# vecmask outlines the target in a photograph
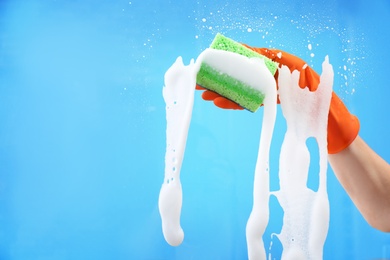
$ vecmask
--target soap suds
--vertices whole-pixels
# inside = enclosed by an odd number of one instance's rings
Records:
[[[160,192],[159,199],[159,208],[162,221],[162,227],[165,240],[172,246],[177,246],[181,244],[184,238],[184,233],[180,225],[180,218],[182,203],[182,188],[180,180],[180,174],[192,112],[194,97],[196,77],[196,71],[193,59],[188,67],[184,65],[181,56],[175,62],[168,70],[165,75],[165,85],[163,89],[163,95],[166,105],[166,118],[167,122],[166,135],[165,176]]]
[[[320,84],[315,92],[311,92],[308,88],[303,89],[299,88],[299,72],[295,71],[291,73],[288,67],[283,66],[279,71],[279,93],[283,114],[287,122],[287,129],[281,150],[279,168],[280,190],[275,193],[284,212],[282,231],[278,236],[283,246],[282,259],[322,259],[323,246],[327,235],[329,222],[329,205],[326,186],[327,160],[327,122],[333,83],[333,70],[326,56],[323,66]],[[310,154],[305,142],[312,136],[317,140],[320,157],[319,184],[318,192],[315,192],[307,187],[307,181],[310,162]]]
[[[323,73],[321,77],[321,83],[316,92],[298,88],[299,73],[295,72],[291,73],[287,67],[282,67],[279,71],[279,92],[283,113],[288,125],[280,156],[280,190],[274,192],[284,211],[284,220],[281,233],[277,235],[283,246],[282,259],[321,259],[323,247],[327,235],[329,220],[329,205],[326,190],[327,152],[326,134],[327,118],[333,81],[333,71],[327,57],[323,65]],[[165,75],[165,85],[163,93],[166,104],[167,122],[167,144],[165,160],[165,177],[160,191],[159,206],[164,237],[169,244],[176,246],[182,244],[184,233],[180,225],[180,218],[182,198],[182,189],[180,181],[180,173],[192,111],[196,78],[201,62],[205,62],[217,69],[265,93],[263,122],[254,179],[253,200],[253,208],[247,223],[246,232],[249,259],[266,259],[266,253],[263,241],[263,234],[268,224],[269,214],[269,198],[270,194],[269,175],[272,171],[269,167],[269,153],[276,115],[276,82],[261,59],[255,58],[250,59],[237,54],[218,50],[206,49],[198,58],[195,64],[193,61],[185,67],[180,56]],[[310,154],[306,146],[306,139],[313,136],[317,141],[320,153],[319,187],[317,193],[306,186],[310,161]]]
[[[182,244],[184,233],[180,225],[180,218],[182,202],[182,189],[180,181],[180,173],[192,111],[196,81],[196,76],[203,61],[223,73],[228,74],[253,87],[260,90],[266,94],[265,103],[273,105],[267,106],[268,115],[263,119],[268,127],[263,127],[265,133],[261,137],[261,144],[259,150],[259,162],[256,168],[256,176],[263,174],[268,175],[268,162],[269,150],[276,113],[276,82],[261,58],[249,58],[235,53],[212,49],[207,49],[199,55],[195,64],[191,62],[189,66],[184,65],[180,56],[165,74],[165,85],[163,89],[163,94],[166,105],[167,128],[166,133],[167,143],[165,161],[165,177],[160,191],[159,208],[162,221],[163,233],[166,240],[170,245],[176,246]],[[268,215],[261,213],[268,209],[269,186],[263,189],[262,184],[255,181],[255,194],[262,194],[262,199],[258,200],[258,195],[254,200],[259,202],[254,204],[253,215],[257,215],[249,225],[254,230],[263,230],[258,239],[262,240],[262,233],[268,224]],[[249,242],[257,252],[265,247],[261,245],[256,245],[251,237]],[[257,177],[259,180],[264,177]]]

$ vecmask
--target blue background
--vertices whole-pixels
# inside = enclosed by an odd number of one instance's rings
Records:
[[[390,4],[386,0],[370,1],[357,0],[309,1],[268,1],[240,0],[232,2],[135,0],[131,1],[80,0],[24,1],[0,1],[0,259],[246,259],[245,225],[251,209],[252,186],[263,111],[254,114],[244,111],[224,111],[201,99],[197,92],[182,171],[183,198],[182,225],[186,234],[183,244],[178,247],[170,247],[163,238],[157,200],[164,173],[165,137],[165,105],[162,97],[163,75],[179,55],[186,64],[208,46],[217,32],[250,45],[284,49],[303,58],[320,73],[325,54],[329,56],[335,72],[334,90],[361,121],[360,136],[386,160],[390,162],[388,110],[387,104],[389,95],[388,78]],[[328,168],[328,190],[331,209],[330,227],[324,250],[324,259],[361,259],[390,258],[390,235],[370,228]],[[281,254],[280,244],[270,236],[281,229],[281,209],[272,196],[270,225],[264,237],[267,250],[272,239],[271,251],[276,260]],[[271,155],[271,189],[277,190],[278,155],[285,128],[284,119],[279,111]],[[312,173],[308,186],[316,187],[316,176]],[[311,168],[314,174],[317,170],[315,152]],[[311,148],[316,143],[308,141]]]

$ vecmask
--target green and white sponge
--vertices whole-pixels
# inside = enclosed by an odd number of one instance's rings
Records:
[[[258,109],[263,102],[265,96],[262,92],[239,80],[214,68],[205,62],[202,62],[196,80],[197,84],[218,94],[233,101],[249,111],[254,112]],[[278,63],[252,50],[237,42],[218,33],[210,46],[211,49],[214,49],[232,52],[251,58],[256,57],[264,60],[266,66],[273,76],[278,68]]]

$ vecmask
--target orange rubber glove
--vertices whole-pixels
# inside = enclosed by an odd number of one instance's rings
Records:
[[[350,145],[355,139],[358,134],[360,126],[359,122],[356,116],[352,115],[337,95],[333,91],[332,95],[328,120],[328,134],[327,138],[328,144],[328,154],[335,154],[341,151]],[[312,91],[316,90],[320,81],[320,76],[310,67],[304,61],[297,57],[281,50],[272,50],[265,48],[255,48],[244,45],[250,49],[259,53],[279,63],[279,66],[285,65],[289,67],[290,71],[298,70],[300,73],[299,86],[302,88],[308,87]],[[214,92],[206,90],[202,94],[202,98],[205,100],[212,100],[216,106],[226,109],[243,109],[242,107],[232,101],[225,98]],[[278,77],[278,70],[275,75],[276,80]],[[197,89],[205,89],[197,85]]]

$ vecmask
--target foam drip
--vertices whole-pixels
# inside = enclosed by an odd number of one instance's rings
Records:
[[[282,231],[278,236],[283,246],[282,259],[322,259],[323,248],[328,230],[329,222],[329,205],[326,184],[327,162],[327,121],[333,82],[333,72],[332,67],[329,63],[328,57],[326,57],[322,67],[323,71],[318,89],[312,93],[308,88],[302,89],[298,86],[299,78],[299,71],[290,72],[284,65],[279,71],[279,93],[283,114],[287,122],[287,129],[281,149],[279,167],[280,190],[275,193],[284,212]],[[314,192],[306,186],[309,171],[310,159],[310,154],[305,142],[310,137],[314,137],[318,144],[320,158],[319,183],[318,191]]]
[[[180,219],[182,203],[182,188],[180,178],[181,169],[193,107],[196,76],[197,71],[193,59],[188,66],[184,65],[181,57],[178,57],[174,64],[168,70],[165,75],[165,85],[163,89],[163,95],[166,105],[166,118],[167,122],[166,137],[165,172],[164,181],[161,188],[159,198],[159,208],[162,221],[162,227],[165,240],[172,246],[176,246],[181,244],[184,238],[184,232],[180,225]]]
[[[279,167],[280,190],[274,193],[284,211],[284,221],[281,233],[277,235],[283,246],[282,259],[321,259],[329,223],[329,205],[326,188],[327,156],[327,119],[333,82],[333,70],[326,56],[320,84],[316,92],[311,92],[307,89],[300,89],[298,85],[299,75],[297,71],[291,73],[287,67],[282,67],[279,71],[279,93],[283,114],[287,122],[287,129],[281,149]],[[182,202],[182,189],[180,179],[180,172],[191,118],[196,80],[196,76],[202,62],[206,62],[223,73],[227,73],[265,93],[263,118],[259,149],[254,178],[253,206],[246,228],[248,255],[250,259],[266,259],[266,252],[263,240],[263,234],[268,224],[270,187],[269,182],[269,154],[276,114],[276,84],[272,75],[266,67],[263,60],[256,58],[248,58],[237,54],[219,50],[207,49],[198,57],[196,63],[192,62],[185,67],[180,56],[166,73],[163,94],[166,103],[167,125],[167,143],[165,159],[165,177],[160,191],[159,206],[164,237],[169,244],[175,246],[180,245],[184,238],[184,232],[180,225],[180,218]],[[306,146],[306,139],[313,136],[317,141],[320,156],[319,187],[317,193],[306,186],[310,161],[310,154]]]

